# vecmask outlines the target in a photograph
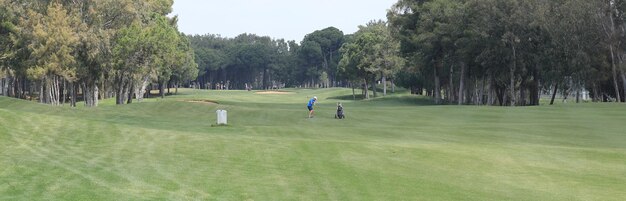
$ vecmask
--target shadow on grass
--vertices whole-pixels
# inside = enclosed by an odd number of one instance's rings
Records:
[[[353,95],[349,95],[339,96],[329,97],[326,99],[339,100],[364,100],[365,98],[365,96],[361,94],[358,94],[354,96]]]
[[[428,97],[423,96],[411,95],[402,95],[400,96],[390,96],[375,98],[370,101],[370,102],[378,104],[393,105],[405,105],[426,106],[436,106],[436,105],[432,99]]]
[[[432,99],[428,97],[423,96],[411,95],[388,95],[390,96],[371,98],[370,100],[366,100],[363,94],[355,95],[356,99],[351,95],[328,97],[329,100],[338,100],[349,101],[354,100],[365,103],[374,103],[381,106],[388,105],[392,106],[395,105],[404,105],[427,106],[432,106],[436,105]]]

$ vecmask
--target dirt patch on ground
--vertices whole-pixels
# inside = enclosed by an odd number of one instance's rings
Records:
[[[195,103],[206,104],[211,105],[215,105],[220,104],[215,101],[209,100],[181,100],[182,102]]]
[[[255,94],[268,95],[283,95],[294,94],[293,92],[277,91],[264,91],[260,92],[256,92]]]

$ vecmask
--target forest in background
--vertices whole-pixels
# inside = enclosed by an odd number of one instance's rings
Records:
[[[580,101],[583,93],[588,93],[593,102],[626,102],[626,55],[624,43],[626,31],[625,0],[585,1],[581,0],[400,0],[389,9],[386,20],[375,20],[360,26],[356,33],[349,34],[332,27],[312,32],[298,42],[245,33],[231,39],[212,34],[200,35],[184,35],[177,30],[177,17],[168,17],[172,4],[171,0],[130,1],[126,0],[80,1],[46,1],[0,0],[0,44],[2,56],[0,60],[0,91],[5,95],[58,105],[67,101],[75,105],[76,100],[84,100],[87,106],[96,106],[99,99],[116,97],[118,104],[129,103],[147,96],[149,89],[160,89],[160,95],[164,96],[166,89],[182,86],[203,89],[271,89],[287,87],[317,88],[322,87],[345,87],[360,88],[364,97],[377,96],[380,88],[383,96],[396,85],[410,89],[413,93],[431,96],[436,103],[515,106],[538,105],[542,94],[550,94],[553,102],[557,94]]]
[[[1,82],[0,87],[3,95],[24,99],[37,100],[42,103],[57,105],[67,102],[74,107],[79,99],[88,107],[97,106],[99,100],[115,97],[118,104],[131,103],[134,97],[141,102],[149,88],[158,88],[162,97],[167,84],[176,85],[186,80],[195,79],[197,72],[197,66],[188,39],[177,30],[177,18],[167,16],[172,10],[173,0],[154,0],[144,1],[122,0],[60,0],[0,0],[0,45],[2,52],[0,63]]]

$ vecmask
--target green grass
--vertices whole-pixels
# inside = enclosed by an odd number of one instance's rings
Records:
[[[212,91],[182,90],[180,95],[117,107],[110,99],[97,108],[51,107],[30,102],[0,97],[0,200],[622,200],[626,199],[626,106],[618,104],[561,104],[553,106],[523,107],[434,106],[425,98],[400,94],[368,101],[350,101],[351,89],[330,89],[312,90],[300,89],[289,95],[261,95],[243,91]],[[314,95],[320,97],[316,118],[307,119],[306,101]],[[229,126],[213,127],[216,109],[228,109]],[[333,115],[337,101],[343,102],[348,119],[335,121]],[[183,100],[213,100],[221,104],[188,103]]]

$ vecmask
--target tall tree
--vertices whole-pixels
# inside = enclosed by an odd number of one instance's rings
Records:
[[[72,31],[72,27],[77,23],[68,15],[68,11],[63,8],[61,4],[57,3],[51,3],[43,15],[32,10],[28,12],[29,20],[25,22],[24,26],[32,28],[32,32],[28,33],[31,42],[28,46],[32,53],[31,56],[33,66],[27,70],[28,75],[33,79],[39,80],[41,84],[40,99],[41,102],[56,105],[60,104],[61,97],[59,84],[65,80],[72,81],[76,81],[76,61],[73,55],[74,48],[78,43],[78,37],[76,33]]]
[[[339,50],[344,42],[344,33],[335,27],[330,27],[328,28],[316,31],[305,36],[305,37],[301,43],[302,47],[300,55],[303,59],[303,64],[309,68],[308,73],[307,73],[311,78],[311,84],[316,84],[319,80],[319,78],[322,74],[322,72],[326,72],[332,82],[336,83],[337,67],[340,59]]]
[[[600,10],[595,11],[602,17],[599,21],[605,34],[605,42],[608,47],[610,54],[611,66],[613,85],[617,102],[623,101],[626,102],[626,77],[625,73],[620,67],[622,63],[624,50],[623,43],[625,36],[625,14],[626,2],[622,0],[602,0],[602,1],[595,2],[599,4]],[[620,92],[619,87],[618,80],[621,76],[622,79],[624,91]]]
[[[446,60],[452,56],[454,42],[454,38],[451,34],[454,28],[453,23],[459,19],[454,18],[455,14],[461,6],[461,2],[448,0],[418,1],[401,0],[390,10],[388,17],[398,36],[401,42],[401,50],[410,57],[418,59],[418,61],[412,61],[420,66],[431,66],[434,86],[432,90],[434,95],[435,103],[440,104],[442,99],[441,92],[441,74],[444,69]]]
[[[364,81],[365,95],[366,99],[370,97],[367,91],[367,87],[368,79],[372,79],[370,82],[375,94],[375,79],[377,75],[380,75],[385,85],[384,89],[386,94],[386,77],[392,74],[403,65],[403,59],[399,57],[399,45],[391,37],[390,32],[385,22],[379,21],[373,21],[364,26],[360,26],[358,31],[353,35],[348,43],[345,43],[341,49],[343,55],[339,66],[342,72],[356,74]]]
[[[400,43],[392,37],[386,22],[380,21],[373,21],[367,25],[374,37],[372,54],[366,57],[371,60],[372,65],[367,70],[375,74],[380,74],[381,80],[383,84],[383,96],[386,96],[387,92],[387,78],[391,75],[393,75],[402,68],[405,62],[403,58],[400,55]]]
[[[14,6],[5,0],[0,0],[0,5],[4,5],[0,9],[0,95],[8,96],[9,86],[8,88],[9,76],[9,61],[13,56],[13,51],[15,51],[14,42],[11,37],[18,33],[18,29],[16,25],[16,17],[13,11],[12,6]]]

